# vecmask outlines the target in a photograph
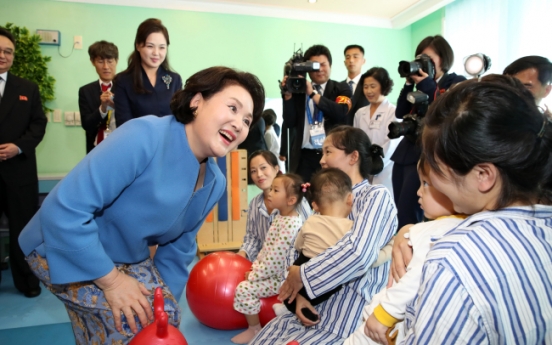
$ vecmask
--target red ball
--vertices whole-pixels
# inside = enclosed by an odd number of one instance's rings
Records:
[[[247,329],[248,325],[244,315],[234,310],[233,306],[235,290],[238,284],[244,280],[245,273],[251,269],[251,262],[241,256],[231,252],[216,252],[206,256],[197,263],[191,271],[186,288],[186,298],[191,311],[200,322],[212,328],[223,330]],[[262,326],[275,317],[272,306],[277,301],[276,296],[261,299],[261,311],[259,315]]]

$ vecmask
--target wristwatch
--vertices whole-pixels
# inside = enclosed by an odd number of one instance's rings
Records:
[[[316,94],[317,94],[319,93],[315,90],[313,90],[313,91],[310,95],[311,100]]]

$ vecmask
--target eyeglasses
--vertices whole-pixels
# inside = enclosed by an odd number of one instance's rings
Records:
[[[0,53],[1,51],[4,55],[4,56],[8,57],[13,56],[14,52],[14,51],[10,49],[4,50],[0,49]]]

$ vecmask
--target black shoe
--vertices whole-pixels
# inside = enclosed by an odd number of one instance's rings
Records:
[[[41,289],[42,288],[38,287],[34,289],[31,289],[23,293],[25,297],[29,298],[33,298],[39,296],[41,293]]]

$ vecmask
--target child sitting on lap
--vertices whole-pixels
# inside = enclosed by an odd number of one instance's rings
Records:
[[[413,248],[413,257],[407,268],[407,272],[399,281],[394,283],[392,287],[384,289],[373,297],[371,303],[364,308],[363,315],[367,320],[365,324],[360,327],[345,341],[344,345],[375,344],[399,344],[406,334],[403,321],[407,304],[415,298],[419,288],[425,258],[431,247],[432,239],[440,237],[458,226],[466,216],[455,214],[452,201],[432,186],[429,179],[429,166],[422,155],[418,165],[418,172],[420,177],[421,185],[418,190],[419,202],[426,218],[435,220],[414,225],[410,229],[410,243]]]
[[[273,209],[278,209],[280,213],[274,219],[270,227],[265,241],[261,250],[253,264],[251,270],[245,274],[245,280],[240,283],[236,289],[234,300],[234,310],[244,314],[250,327],[230,340],[237,344],[248,344],[261,329],[258,313],[260,312],[260,298],[268,297],[276,295],[280,286],[281,278],[286,267],[286,258],[292,242],[303,223],[302,219],[297,212],[297,206],[301,204],[303,196],[300,176],[293,174],[275,176],[267,200],[267,206]]]
[[[353,202],[352,195],[352,181],[346,173],[336,168],[328,168],[322,170],[314,175],[310,184],[305,184],[304,192],[308,187],[314,211],[319,213],[308,218],[299,232],[295,242],[295,248],[300,254],[293,264],[299,266],[307,262],[312,258],[323,252],[328,248],[334,246],[352,227],[353,221],[347,218],[351,212]],[[310,299],[304,287],[298,292],[314,306],[326,300],[342,288],[340,286],[316,298]],[[296,303],[294,299],[290,304],[287,299],[283,302],[291,313],[296,313]],[[302,314],[314,321],[319,318],[308,309],[303,307]]]

